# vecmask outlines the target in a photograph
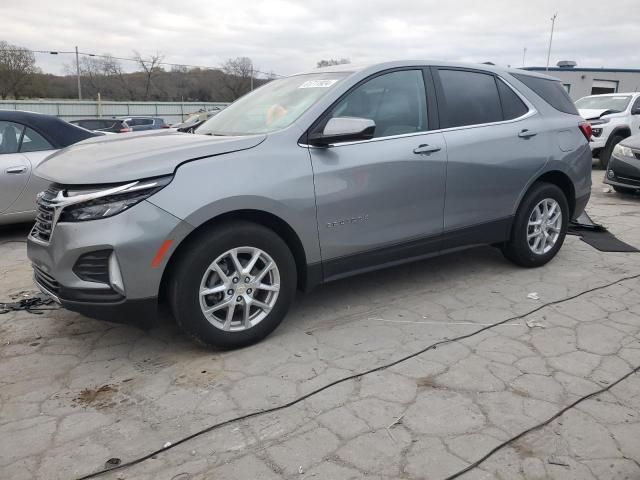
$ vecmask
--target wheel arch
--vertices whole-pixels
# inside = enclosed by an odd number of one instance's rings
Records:
[[[317,277],[319,273],[312,270],[307,263],[307,257],[301,240],[292,227],[285,221],[277,215],[261,210],[245,209],[226,212],[218,215],[203,223],[194,229],[181,241],[172,254],[163,273],[160,286],[160,299],[166,298],[167,285],[174,269],[181,256],[191,243],[211,229],[228,222],[238,220],[243,220],[261,225],[271,230],[283,239],[294,257],[298,279],[298,290],[308,290],[320,281]]]
[[[527,190],[528,191],[537,183],[549,183],[555,185],[561,189],[565,195],[570,211],[570,219],[572,219],[575,211],[576,203],[575,187],[569,176],[565,173],[559,170],[552,170],[544,173],[535,179],[535,181],[531,184]]]

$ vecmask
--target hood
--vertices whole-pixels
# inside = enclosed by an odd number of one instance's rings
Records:
[[[586,120],[596,119],[600,117],[603,113],[609,111],[609,109],[578,109],[580,116]],[[615,113],[611,113],[611,115],[615,115],[621,112],[617,112]]]
[[[252,148],[258,145],[265,139],[267,135],[257,135],[237,137],[188,134],[165,130],[101,136],[86,140],[59,151],[51,156],[37,167],[36,174],[44,179],[61,184],[93,184],[116,183],[170,174],[181,164],[189,161]]]

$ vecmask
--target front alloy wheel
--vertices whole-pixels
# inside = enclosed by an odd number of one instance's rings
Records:
[[[225,348],[236,348],[257,342],[273,331],[285,316],[293,300],[297,285],[297,272],[294,258],[285,241],[273,231],[261,225],[246,221],[236,220],[224,224],[206,227],[184,242],[172,263],[168,291],[172,312],[177,322],[187,334],[204,344]]]
[[[270,256],[259,248],[245,246],[226,251],[211,263],[202,278],[199,294],[202,313],[213,326],[224,331],[241,331],[254,327],[264,319],[274,307],[280,291],[280,275],[278,267]]]

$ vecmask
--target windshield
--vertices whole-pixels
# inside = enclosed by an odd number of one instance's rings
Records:
[[[622,96],[594,96],[584,97],[575,102],[577,109],[611,110],[621,112],[625,110],[630,102],[631,96],[620,95]]]
[[[272,81],[241,98],[207,121],[195,131],[199,134],[222,135],[246,135],[272,132],[289,126],[305,111],[339,83],[349,73],[341,72],[339,73],[323,73],[299,75]]]

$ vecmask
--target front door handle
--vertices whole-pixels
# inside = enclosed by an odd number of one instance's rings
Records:
[[[27,167],[23,166],[15,166],[13,167],[9,167],[4,171],[8,174],[21,174],[26,172],[27,171]]]
[[[440,151],[441,147],[435,145],[423,144],[415,148],[413,151],[414,154],[428,154]]]
[[[519,137],[522,138],[529,138],[534,136],[538,134],[537,133],[527,129],[522,129],[518,134]]]

